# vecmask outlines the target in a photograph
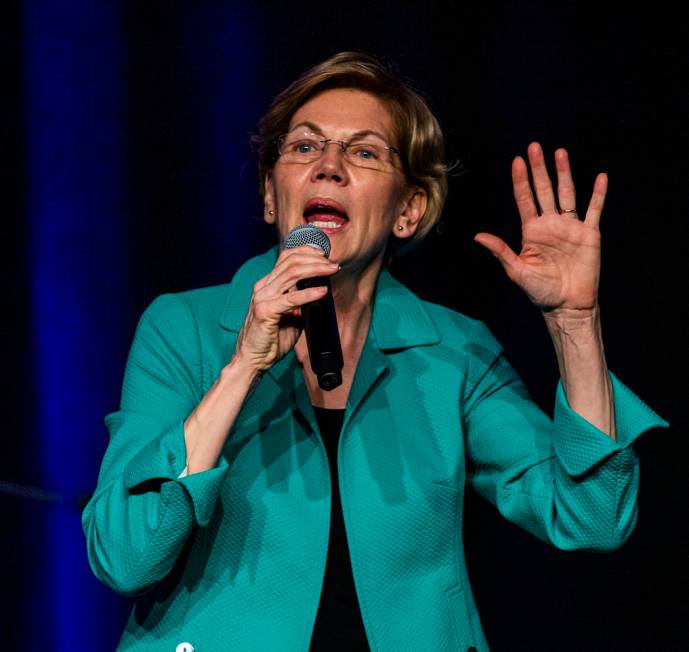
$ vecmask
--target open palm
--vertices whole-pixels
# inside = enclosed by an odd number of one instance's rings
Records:
[[[542,149],[538,143],[532,143],[528,149],[528,158],[532,173],[534,193],[529,182],[527,165],[523,158],[517,156],[512,163],[512,178],[515,198],[522,223],[522,247],[518,256],[500,237],[486,233],[478,233],[474,239],[484,246],[500,260],[509,276],[527,295],[534,304],[544,311],[565,310],[590,310],[596,307],[600,267],[600,238],[599,223],[607,189],[607,175],[601,173],[596,178],[592,195],[584,220],[580,220],[576,212],[576,196],[567,152],[563,149],[556,150],[555,159],[557,174],[557,202],[546,167]]]

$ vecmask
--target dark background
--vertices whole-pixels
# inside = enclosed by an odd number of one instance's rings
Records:
[[[3,453],[0,460],[0,506],[6,535],[1,537],[4,645],[13,650],[111,650],[118,639],[130,604],[97,583],[88,570],[79,519],[81,506],[93,489],[108,436],[101,418],[117,408],[126,354],[139,316],[157,294],[226,282],[243,261],[274,243],[273,230],[262,223],[254,156],[247,141],[268,101],[305,68],[342,49],[362,49],[392,62],[430,100],[446,133],[448,159],[459,161],[441,227],[418,251],[394,263],[393,273],[423,297],[487,322],[540,405],[551,412],[558,369],[540,315],[507,279],[497,261],[471,239],[477,231],[494,232],[518,247],[520,222],[511,196],[509,161],[537,139],[549,155],[560,145],[569,149],[583,213],[597,171],[608,171],[611,185],[602,224],[604,254],[601,296],[605,343],[611,369],[673,427],[646,433],[637,444],[642,466],[638,525],[628,544],[613,554],[564,553],[550,548],[498,518],[495,510],[470,493],[466,505],[467,552],[473,587],[489,643],[494,650],[683,650],[689,647],[687,495],[686,265],[686,126],[679,106],[686,102],[686,47],[672,32],[678,18],[657,9],[619,11],[581,2],[388,3],[138,2],[69,0],[6,5],[0,55],[3,63],[2,148],[7,162],[2,270],[10,318],[3,320]]]

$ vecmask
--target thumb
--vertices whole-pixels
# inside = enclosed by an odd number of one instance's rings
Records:
[[[509,277],[513,280],[516,275],[516,270],[518,265],[519,259],[513,250],[500,238],[494,235],[487,233],[479,233],[474,236],[474,241],[480,244],[487,249],[500,261]]]

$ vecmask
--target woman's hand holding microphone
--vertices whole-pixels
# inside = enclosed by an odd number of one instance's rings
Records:
[[[230,431],[244,402],[263,371],[267,370],[294,347],[301,333],[301,306],[320,298],[328,291],[325,286],[297,290],[296,283],[303,279],[334,275],[339,269],[339,265],[329,260],[322,250],[306,245],[281,252],[272,271],[255,283],[246,318],[238,336],[234,356],[199,404],[186,420],[184,426],[187,455],[187,474],[195,473],[215,467]]]
[[[301,306],[320,298],[328,291],[325,286],[296,290],[296,282],[304,279],[332,275],[339,270],[339,265],[327,259],[323,250],[305,245],[297,248],[283,250],[279,256],[273,270],[255,284],[253,293],[245,321],[239,335],[233,361],[257,372],[266,370],[293,348],[301,332]]]

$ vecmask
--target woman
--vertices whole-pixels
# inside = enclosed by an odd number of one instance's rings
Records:
[[[517,255],[498,237],[483,233],[476,236],[543,313],[556,350],[561,376],[553,423],[532,403],[485,326],[449,310],[420,300],[388,275],[385,258],[422,238],[439,218],[446,192],[441,129],[423,100],[374,59],[344,52],[311,69],[277,97],[261,123],[258,142],[266,221],[276,225],[282,241],[290,230],[306,221],[322,228],[332,241],[331,259],[311,247],[276,248],[245,263],[229,285],[160,297],[143,315],[128,360],[120,411],[105,418],[112,436],[95,493],[82,518],[95,575],[116,591],[139,596],[120,643],[121,650],[305,650],[310,649],[449,650],[488,649],[471,593],[463,554],[461,511],[466,480],[513,522],[560,548],[611,549],[621,545],[635,526],[638,467],[631,443],[643,430],[665,423],[608,372],[602,346],[597,298],[600,240],[598,225],[608,182],[599,174],[584,220],[578,218],[567,152],[556,151],[557,193],[552,188],[540,146],[534,142],[527,151],[536,196],[530,188],[526,162],[517,156],[511,170],[523,231],[522,251]],[[324,392],[310,369],[299,308],[325,294],[325,288],[295,289],[299,280],[328,276],[332,284],[344,360],[342,385]]]

